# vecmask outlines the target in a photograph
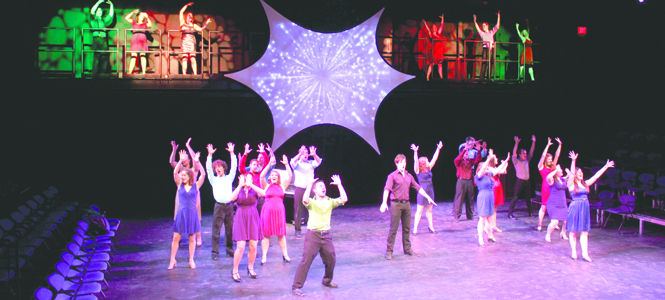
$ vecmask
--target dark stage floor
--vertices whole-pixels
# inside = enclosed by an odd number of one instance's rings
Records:
[[[337,257],[334,282],[340,285],[339,290],[322,287],[323,266],[319,257],[314,261],[303,290],[311,299],[505,299],[509,298],[564,299],[602,299],[615,298],[662,299],[665,295],[665,235],[660,228],[647,227],[644,236],[638,236],[633,223],[618,233],[616,227],[605,229],[593,227],[590,233],[590,253],[593,263],[569,259],[570,249],[568,242],[557,238],[550,243],[545,242],[544,233],[535,231],[536,217],[525,217],[515,221],[505,218],[505,212],[499,211],[499,227],[505,231],[496,235],[498,241],[479,248],[476,237],[476,220],[453,223],[450,214],[451,202],[444,202],[434,209],[434,221],[438,234],[422,233],[412,237],[413,246],[418,255],[411,257],[402,255],[401,234],[397,238],[393,261],[384,260],[385,244],[389,223],[389,214],[380,214],[378,205],[369,207],[342,207],[335,210],[332,217],[333,236]],[[197,270],[188,269],[187,248],[183,243],[178,253],[178,265],[175,270],[167,271],[172,225],[171,219],[123,220],[118,241],[118,251],[113,264],[108,299],[169,299],[292,298],[290,291],[294,274],[302,253],[303,240],[293,237],[293,226],[288,225],[288,249],[293,263],[283,263],[276,239],[272,239],[267,263],[261,267],[258,257],[255,268],[259,276],[255,281],[246,275],[247,259],[243,259],[240,266],[242,283],[233,282],[231,276],[232,258],[223,256],[217,261],[211,261],[210,227],[212,216],[208,214],[203,217],[203,246],[198,248],[196,254]],[[419,230],[427,232],[424,215]]]

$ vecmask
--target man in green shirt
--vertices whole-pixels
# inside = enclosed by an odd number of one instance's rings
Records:
[[[313,187],[315,196],[314,198],[304,197],[302,201],[303,205],[308,209],[309,215],[309,219],[307,225],[308,230],[305,236],[303,255],[295,275],[292,287],[293,294],[299,296],[304,296],[304,292],[300,289],[304,286],[305,279],[313,260],[319,252],[325,266],[325,272],[322,283],[325,287],[336,288],[339,286],[332,282],[333,272],[336,260],[330,227],[330,221],[332,209],[346,203],[348,199],[345,191],[342,185],[339,175],[333,175],[331,184],[338,186],[340,198],[331,198],[326,195],[326,187],[324,182],[314,179],[306,188],[304,195],[310,195]]]

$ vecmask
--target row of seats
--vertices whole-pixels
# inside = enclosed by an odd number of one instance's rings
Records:
[[[115,238],[120,220],[109,220],[108,233],[92,235],[89,230],[92,226],[89,220],[84,218],[79,221],[72,237],[61,254],[59,259],[54,265],[51,273],[46,278],[46,285],[38,287],[34,292],[35,299],[106,299],[105,291],[109,289],[108,280],[112,259],[112,255],[115,249]],[[93,205],[91,208],[99,212],[99,208]]]

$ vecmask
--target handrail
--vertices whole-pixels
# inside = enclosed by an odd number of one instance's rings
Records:
[[[142,29],[126,28],[124,31],[124,49],[125,55],[123,55],[123,72],[122,72],[125,76],[129,74],[126,73],[127,65],[127,54],[137,53],[138,54],[144,53],[148,54],[153,53],[160,54],[159,65],[159,71],[158,73],[160,78],[162,75],[162,62],[161,55],[163,51],[162,48],[162,39],[161,41],[162,31],[159,29]],[[156,32],[159,39],[159,46],[158,50],[149,50],[145,51],[139,50],[128,50],[128,48],[131,49],[131,42],[127,44],[127,40],[129,36],[127,33],[128,31],[135,32],[133,31],[152,32]],[[150,46],[147,47],[150,49]]]
[[[120,77],[121,72],[118,51],[120,47],[119,43],[120,39],[118,38],[120,32],[118,28],[81,28],[81,61],[82,65],[81,72],[81,77],[84,78],[86,77],[85,62],[85,53],[108,53],[110,54],[115,53],[116,66],[116,70],[115,72],[117,77]],[[114,32],[116,33],[115,45],[112,44],[107,46],[115,46],[115,50],[98,50],[94,49],[88,50],[85,49],[85,32],[89,30],[92,34],[95,31],[102,31],[106,33],[108,38],[109,33]]]
[[[167,76],[171,76],[171,64],[169,60],[173,54],[177,55],[184,53],[180,51],[172,51],[171,42],[171,32],[178,32],[182,34],[182,30],[167,30],[167,46],[165,51],[167,59]],[[196,60],[196,55],[201,54],[201,63],[196,65],[198,65],[201,67],[199,76],[203,79],[204,78],[203,74],[204,74],[202,61],[203,59],[203,38],[201,38],[201,42],[199,46],[202,51],[197,51],[193,52]],[[181,44],[180,49],[182,49],[182,36],[181,39]],[[201,32],[201,36],[203,36],[203,32]],[[178,59],[179,64],[181,59]],[[186,72],[186,70],[183,71]],[[187,74],[182,74],[185,75]]]
[[[49,30],[59,30],[72,31],[71,41],[72,39],[72,45],[66,44],[39,44],[37,48],[35,62],[36,68],[42,72],[51,72],[55,73],[60,71],[41,70],[39,66],[40,61],[39,56],[40,53],[71,53],[71,75],[73,79],[76,75],[76,62],[75,55],[77,47],[76,46],[77,36],[76,38],[77,31],[75,27],[71,28],[63,27],[42,27],[42,29]],[[51,47],[69,47],[72,49],[48,49]],[[41,48],[43,47],[49,47],[47,48]]]

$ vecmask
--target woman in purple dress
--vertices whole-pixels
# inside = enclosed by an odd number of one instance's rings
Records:
[[[282,180],[280,172],[271,167],[277,164],[275,156],[270,147],[268,145],[267,149],[270,154],[270,158],[269,167],[264,168],[260,175],[261,187],[264,189],[265,199],[260,215],[263,233],[263,239],[261,243],[262,249],[262,255],[261,264],[265,264],[267,260],[267,254],[269,247],[271,236],[276,236],[283,255],[283,262],[290,262],[290,258],[287,251],[286,241],[285,237],[286,233],[286,222],[284,202],[284,192],[290,184],[293,174],[287,156],[283,155],[281,163],[285,166],[287,176]],[[270,169],[269,182],[266,182],[266,175]]]
[[[496,157],[490,148],[486,161],[479,164],[477,172],[474,178],[478,191],[476,202],[477,213],[479,218],[477,229],[478,242],[480,246],[484,246],[484,233],[486,233],[489,241],[496,242],[496,240],[493,234],[494,229],[491,222],[491,217],[494,213],[494,181],[493,177],[497,174],[505,172],[508,164],[509,156],[504,160],[502,160],[500,165],[495,168],[490,166],[492,161],[497,158]]]
[[[547,231],[545,239],[547,242],[551,242],[551,234],[558,226],[559,221],[563,221],[562,229],[560,235],[561,239],[568,239],[565,227],[566,227],[566,219],[568,210],[566,196],[566,188],[567,190],[566,181],[562,178],[563,172],[560,166],[556,165],[555,170],[547,175],[546,182],[548,185],[549,196],[548,201],[548,207],[547,212],[551,220],[547,228]]]
[[[173,173],[174,180],[178,188],[176,205],[175,209],[176,213],[174,218],[173,235],[171,250],[170,262],[168,268],[170,270],[176,266],[176,255],[179,245],[181,235],[187,234],[189,239],[189,265],[191,269],[195,269],[194,254],[196,247],[195,234],[200,231],[200,221],[197,209],[197,201],[199,194],[199,189],[203,184],[205,177],[205,171],[200,165],[198,152],[192,157],[193,161],[199,165],[200,174],[198,180],[194,182],[195,175],[191,168],[181,168],[182,163],[186,158],[182,153]]]
[[[427,157],[418,157],[418,153],[419,146],[412,144],[411,147],[414,153],[414,171],[416,174],[418,182],[428,195],[435,199],[432,181],[432,172],[431,170],[434,166],[438,158],[441,148],[442,150],[443,145],[442,141],[439,141],[431,160],[428,161]],[[418,194],[417,199],[417,209],[415,215],[414,221],[413,234],[416,235],[418,227],[424,207],[426,210],[426,216],[428,223],[428,228],[431,233],[436,233],[433,225],[432,212],[433,205],[429,203],[427,199],[422,196],[423,195]]]
[[[573,200],[569,207],[566,222],[566,229],[569,233],[569,240],[571,247],[571,259],[577,260],[577,235],[579,232],[580,238],[580,244],[582,252],[582,258],[588,262],[592,262],[588,252],[588,235],[590,228],[590,215],[588,197],[589,187],[594,184],[601,175],[609,168],[614,167],[614,162],[609,160],[606,163],[594,176],[587,180],[584,180],[584,175],[581,169],[576,167],[576,161],[578,154],[571,150],[569,156],[571,159],[570,173],[568,174],[567,185],[568,189],[571,194]]]
[[[250,277],[256,279],[257,277],[253,267],[256,255],[258,241],[262,239],[261,225],[259,215],[256,207],[258,198],[264,193],[259,187],[253,184],[252,174],[240,175],[238,185],[233,192],[231,197],[232,201],[236,201],[237,209],[234,220],[233,227],[233,239],[236,243],[236,248],[233,261],[232,277],[234,281],[239,282],[241,281],[239,274],[238,269],[247,241],[249,241],[248,262],[247,272]]]

